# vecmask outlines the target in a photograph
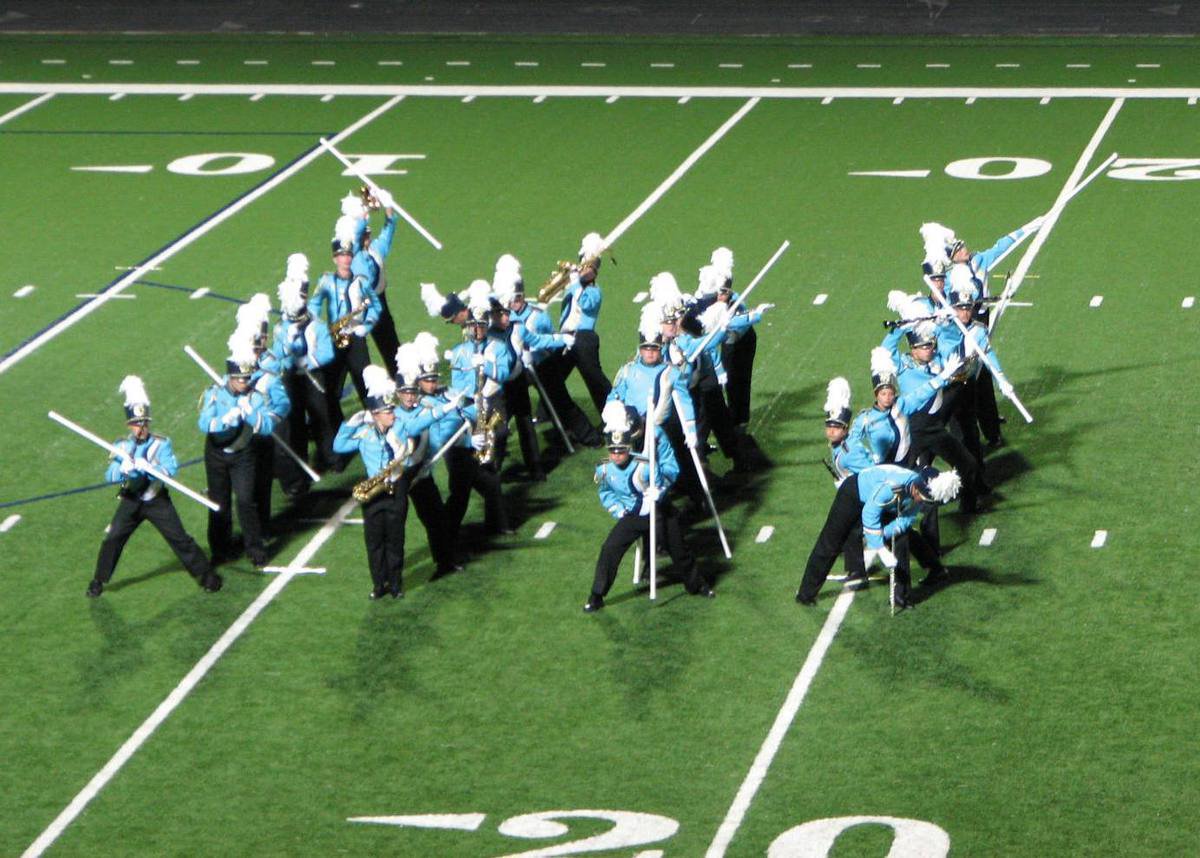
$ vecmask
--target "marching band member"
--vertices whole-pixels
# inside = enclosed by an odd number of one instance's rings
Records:
[[[262,427],[256,430],[251,440],[251,447],[255,461],[255,501],[264,535],[269,532],[271,513],[271,490],[278,463],[288,458],[281,450],[277,450],[272,431],[286,433],[286,420],[291,410],[291,403],[281,377],[282,367],[275,355],[266,348],[269,325],[270,301],[265,294],[259,293],[252,297],[250,302],[239,307],[237,315],[238,326],[228,342],[231,351],[235,349],[235,340],[243,341],[237,348],[245,348],[247,344],[257,357],[256,369],[250,379],[252,388],[262,395],[266,403],[272,429],[264,431]]]
[[[118,389],[124,396],[125,418],[131,433],[113,444],[132,459],[111,459],[104,478],[107,483],[120,484],[118,505],[99,550],[94,576],[87,589],[87,597],[99,597],[112,576],[126,543],[143,521],[149,520],[163,537],[187,570],[206,591],[215,592],[221,589],[223,579],[215,573],[200,547],[184,528],[170,498],[167,487],[141,469],[148,465],[172,477],[178,472],[178,467],[171,440],[166,436],[150,433],[150,403],[141,378],[127,375]]]
[[[362,370],[371,362],[366,338],[378,320],[381,309],[379,299],[364,277],[352,272],[351,267],[355,253],[357,221],[353,216],[342,216],[337,222],[331,244],[335,271],[323,274],[308,303],[309,314],[326,322],[337,346],[340,331],[347,345],[336,348],[334,358],[326,367],[324,382],[331,423],[341,423],[342,415],[340,400],[342,387],[348,371],[361,401],[365,401],[366,391],[361,378]]]
[[[220,512],[209,511],[208,538],[213,565],[218,565],[233,556],[231,494],[237,496],[237,512],[247,556],[255,567],[266,566],[267,559],[255,497],[255,460],[250,444],[255,432],[270,432],[273,426],[266,400],[251,384],[251,378],[257,366],[257,356],[251,346],[236,340],[226,363],[227,373],[220,384],[213,384],[205,390],[200,399],[199,429],[206,435],[204,456],[209,498],[220,506]]]
[[[600,365],[600,341],[596,326],[602,302],[602,293],[597,281],[604,246],[602,236],[593,232],[583,238],[578,256],[579,264],[572,267],[560,310],[559,333],[572,335],[576,338],[573,346],[545,361],[546,375],[552,374],[564,385],[572,369],[578,368],[598,414],[602,410],[612,385]]]
[[[488,303],[472,303],[468,309],[468,317],[463,329],[465,340],[446,353],[451,373],[449,390],[470,399],[476,410],[471,449],[455,446],[446,453],[449,478],[449,491],[446,503],[447,516],[452,534],[457,534],[465,515],[472,487],[483,497],[485,506],[485,526],[490,533],[509,534],[513,533],[501,491],[500,475],[494,463],[494,441],[496,430],[502,426],[504,413],[503,386],[511,372],[511,359],[506,345],[489,334],[492,312]]]
[[[441,317],[446,323],[461,326],[466,323],[468,316],[468,307],[472,304],[489,304],[491,287],[487,280],[475,279],[466,289],[458,293],[452,292],[445,296],[441,295],[433,283],[420,283],[420,295],[430,317]]]
[[[921,504],[931,502],[944,503],[956,496],[961,483],[955,471],[939,472],[932,468],[922,468],[919,472],[889,464],[870,467],[843,480],[837,491],[824,525],[809,556],[795,601],[803,605],[815,605],[817,595],[838,553],[842,551],[856,526],[861,526],[865,539],[864,567],[868,568],[876,557],[897,576],[893,607],[898,610],[912,606],[909,600],[910,579],[906,533],[915,523]],[[885,543],[892,539],[893,547],[890,551]]]
[[[390,251],[398,221],[398,214],[390,207],[385,209],[385,223],[377,238],[373,238],[369,220],[371,209],[380,207],[378,201],[372,196],[366,206],[362,197],[350,193],[341,202],[342,215],[356,218],[356,232],[355,251],[351,264],[351,273],[362,278],[377,297],[380,308],[378,318],[371,330],[371,336],[389,371],[395,375],[394,357],[399,347],[399,342],[393,318],[387,301],[384,263]]]
[[[336,459],[331,447],[334,433],[324,392],[318,379],[334,357],[334,348],[326,323],[309,315],[305,280],[289,277],[277,286],[282,318],[275,326],[271,352],[279,369],[291,407],[283,436],[300,456],[306,458],[309,438],[316,442],[316,469],[323,471],[334,467]],[[283,491],[293,498],[308,491],[312,480],[286,455],[277,461]]]
[[[650,506],[656,505],[657,537],[665,543],[675,571],[684,580],[687,593],[712,598],[715,594],[698,569],[693,556],[685,544],[678,516],[666,496],[678,473],[678,466],[669,441],[661,428],[641,418],[615,398],[606,404],[603,413],[609,453],[608,461],[597,465],[594,476],[601,504],[616,521],[600,550],[591,593],[583,608],[585,612],[592,613],[604,607],[604,598],[612,587],[622,558],[631,544],[648,537],[650,529]],[[655,447],[655,471],[652,482],[647,457],[632,453],[633,446],[641,439],[644,426],[651,426]]]

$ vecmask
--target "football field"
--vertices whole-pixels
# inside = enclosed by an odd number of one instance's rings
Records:
[[[0,200],[6,263],[0,273],[0,616],[6,637],[0,672],[0,854],[106,855],[701,856],[1170,856],[1196,854],[1200,833],[1197,529],[1197,213],[1200,195],[1200,50],[1193,39],[922,41],[867,39],[64,37],[0,37]],[[339,200],[359,185],[317,142],[329,137],[444,245],[440,251],[402,223],[387,264],[388,297],[402,341],[430,329],[448,349],[461,334],[425,313],[419,283],[460,291],[509,251],[521,259],[530,291],[593,230],[612,239],[599,330],[608,375],[634,356],[639,308],[654,274],[671,270],[687,292],[716,246],[732,248],[741,289],[785,240],[791,245],[757,285],[752,302],[775,303],[760,327],[750,428],[774,467],[747,477],[714,453],[715,493],[734,558],[725,560],[711,519],[695,524],[689,538],[718,595],[706,601],[667,585],[652,603],[626,563],[603,611],[581,613],[610,519],[596,499],[593,449],[557,460],[545,483],[506,478],[516,535],[487,538],[477,495],[467,516],[466,570],[435,581],[423,530],[410,516],[403,601],[370,602],[360,511],[349,495],[362,465],[325,477],[301,505],[276,492],[272,575],[234,560],[217,595],[198,589],[151,527],[135,534],[102,598],[84,598],[116,492],[102,483],[106,454],[45,418],[54,409],[111,441],[125,432],[118,382],[138,373],[152,398],[155,431],[172,436],[185,484],[205,488],[195,404],[207,382],[182,347],[220,361],[239,301],[276,290],[288,253],[308,253],[314,277],[326,269]],[[991,493],[978,516],[942,512],[950,582],[893,619],[885,585],[853,593],[830,580],[813,609],[792,599],[833,495],[820,411],[830,377],[849,378],[856,410],[870,405],[869,350],[881,341],[889,289],[920,290],[921,222],[944,222],[976,250],[1047,212],[1046,225],[1002,264],[1022,285],[995,338],[996,351],[1034,422],[1001,401],[1006,445],[987,456]],[[175,493],[175,508],[204,548],[205,509]],[[595,416],[577,374],[571,392]]]

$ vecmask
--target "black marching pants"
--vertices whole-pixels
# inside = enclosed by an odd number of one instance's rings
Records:
[[[285,376],[285,384],[292,406],[287,419],[287,439],[297,454],[314,464],[318,471],[328,470],[336,460],[331,444],[337,428],[330,423],[330,416],[326,397],[309,376],[301,372]],[[281,482],[286,492],[294,493],[308,484],[309,478],[285,453],[277,459]],[[311,439],[316,448],[315,457],[308,457],[308,445]],[[324,374],[322,367],[314,373],[313,378]]]
[[[644,552],[648,552],[648,540],[650,529],[649,516],[632,512],[618,519],[602,545],[597,562],[592,590],[593,594],[603,597],[609,592],[616,578],[622,558],[633,543],[642,540]],[[673,572],[684,581],[687,592],[695,594],[701,589],[704,583],[699,573],[693,556],[684,541],[678,515],[668,500],[659,501],[657,508],[657,540],[665,544],[673,565]]]
[[[577,443],[594,446],[598,446],[602,440],[600,434],[581,409],[576,405],[565,384],[565,379],[571,368],[562,353],[552,355],[537,366],[535,370],[545,390],[546,395],[566,430]]]
[[[726,391],[729,406],[735,425],[743,425],[749,422],[750,415],[752,372],[758,338],[752,326],[731,345],[723,346],[722,359],[727,375]]]
[[[532,405],[528,386],[533,383],[526,369],[515,379],[504,384],[504,397],[509,415],[515,427],[524,463],[530,474],[535,475],[542,473],[542,468],[538,438],[532,420]],[[507,450],[508,433],[505,433],[501,442],[502,446],[497,457],[498,462],[502,462]]]
[[[428,477],[410,483],[409,477],[405,476],[395,483],[394,494],[382,493],[363,506],[364,533],[369,569],[374,587],[378,591],[386,589],[396,593],[402,589],[402,573],[404,565],[405,531],[410,499],[425,529],[432,555],[440,571],[452,565],[451,545],[445,529],[445,510],[436,484]]]
[[[377,293],[382,306],[380,315],[371,332],[371,336],[390,375],[394,377],[396,373],[395,357],[399,346],[399,342],[393,318],[389,308],[386,293]]]
[[[251,440],[250,446],[255,462],[254,491],[255,505],[261,529],[265,535],[269,530],[271,515],[271,495],[275,466],[275,442],[272,436],[255,434]]]
[[[362,371],[370,362],[369,350],[365,338],[351,335],[349,345],[343,349],[335,349],[334,359],[323,368],[325,392],[330,425],[338,427],[344,418],[341,406],[341,394],[347,374],[349,373],[362,407],[366,407],[366,389],[362,379]]]
[[[445,504],[446,523],[451,545],[455,544],[468,506],[471,490],[476,490],[484,500],[485,510],[485,527],[491,532],[507,530],[509,525],[501,491],[500,475],[489,466],[481,466],[470,448],[456,446],[449,449],[445,456],[448,474],[448,494]]]
[[[208,559],[195,541],[185,530],[164,487],[151,501],[142,501],[122,495],[98,554],[94,579],[106,584],[111,579],[124,547],[133,533],[143,521],[149,520],[166,541],[189,573],[202,584],[212,573]]]
[[[233,521],[232,504],[235,495],[239,523],[242,530],[243,542],[247,554],[253,562],[266,557],[257,507],[255,501],[255,457],[250,445],[234,453],[227,453],[213,443],[210,436],[205,445],[205,464],[208,498],[221,506],[219,512],[208,511],[208,539],[210,552],[215,560],[226,559],[233,555],[232,534]]]
[[[595,331],[580,331],[575,334],[575,342],[573,348],[562,351],[559,366],[559,373],[564,384],[572,368],[578,368],[580,374],[583,379],[598,415],[602,412],[612,385],[600,366],[600,340]]]

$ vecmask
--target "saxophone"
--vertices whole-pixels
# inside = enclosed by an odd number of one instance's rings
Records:
[[[545,304],[566,288],[569,283],[572,268],[576,267],[580,270],[596,266],[600,259],[600,256],[588,256],[577,264],[569,261],[560,260],[548,279],[538,291],[538,302]]]
[[[504,421],[500,412],[492,408],[490,397],[485,396],[483,392],[487,379],[483,371],[483,366],[476,368],[476,377],[475,400],[477,407],[476,420],[472,428],[473,434],[483,434],[485,438],[484,446],[475,451],[475,457],[482,466],[493,462],[495,453],[495,439],[496,431]]]
[[[349,345],[351,340],[353,327],[357,324],[356,318],[362,313],[362,307],[341,317],[330,324],[329,331],[336,348],[343,349]]]
[[[413,439],[408,439],[398,456],[390,463],[374,475],[356,484],[352,491],[353,498],[360,503],[365,504],[386,490],[390,494],[394,494],[396,482],[403,476],[406,468],[405,462],[411,454],[413,449]]]

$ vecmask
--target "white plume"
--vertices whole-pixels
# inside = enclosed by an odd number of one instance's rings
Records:
[[[960,296],[967,300],[975,300],[978,296],[978,292],[973,275],[968,265],[959,263],[951,266],[947,280],[948,286],[948,297],[957,300]]]
[[[724,284],[727,278],[715,265],[707,265],[699,268],[698,279],[698,287],[695,293],[696,297],[700,298],[717,293]]]
[[[492,289],[491,285],[487,280],[481,279],[476,279],[471,282],[466,291],[466,297],[464,302],[471,307],[481,306],[488,307]]]
[[[948,470],[940,473],[928,482],[930,500],[940,503],[945,503],[957,497],[963,482],[956,470]]]
[[[719,272],[723,279],[728,279],[732,277],[734,262],[734,258],[732,250],[723,246],[715,249],[711,254],[710,261],[713,267]]]
[[[353,193],[348,193],[346,197],[342,198],[340,202],[341,212],[342,216],[352,217],[356,219],[361,219],[366,215],[362,200],[359,196]]]
[[[270,312],[270,298],[264,293],[256,293],[248,302],[239,306],[236,313],[236,323],[238,327],[259,328],[269,320]]]
[[[398,349],[395,357],[396,361],[397,371],[406,385],[415,385],[420,372],[418,349],[415,343],[409,342],[401,345]]]
[[[348,247],[352,247],[355,240],[357,228],[357,218],[350,216],[344,215],[336,221],[334,229],[334,238],[342,245]]]
[[[651,278],[649,292],[651,300],[665,309],[675,308],[682,304],[682,294],[674,276],[668,272],[662,272]]]
[[[619,400],[609,400],[603,408],[601,415],[605,433],[618,432],[625,432],[629,430],[629,419],[627,411],[623,403]]]
[[[395,382],[388,374],[387,369],[373,364],[363,368],[362,379],[369,396],[386,399],[395,392]]]
[[[926,222],[920,227],[919,231],[922,238],[927,258],[946,258],[948,250],[957,240],[953,230],[935,222]]]
[[[649,302],[642,306],[639,322],[638,329],[643,342],[655,342],[661,333],[661,326],[663,315],[662,308],[654,302]]]
[[[436,284],[432,283],[420,283],[420,291],[422,300],[426,307],[428,313],[432,316],[439,316],[442,308],[446,301],[445,297],[437,291]]]
[[[285,277],[299,281],[304,281],[308,279],[309,267],[309,262],[307,256],[302,253],[292,253],[287,258],[285,272]]]
[[[294,317],[300,314],[304,307],[305,303],[302,290],[302,283],[289,277],[279,283],[277,290],[280,307],[284,314]]]
[[[874,347],[870,355],[870,372],[873,377],[896,377],[897,369],[891,351],[883,347]]]
[[[258,357],[255,351],[253,333],[250,329],[239,328],[228,338],[227,343],[229,351],[229,359],[240,366],[253,366],[257,364]]]
[[[932,320],[920,322],[914,326],[913,332],[918,338],[924,341],[937,340],[937,326]]]
[[[519,271],[509,269],[505,270],[497,269],[493,278],[491,287],[496,297],[505,308],[509,307],[512,299],[516,293],[517,282],[521,277]]]
[[[134,375],[129,375],[124,378],[120,384],[118,390],[124,395],[125,401],[125,405],[130,406],[139,405],[149,405],[150,401],[141,378]]]
[[[439,360],[439,343],[437,337],[428,332],[419,332],[413,341],[417,361],[422,367],[435,366]]]
[[[848,380],[843,377],[835,377],[827,384],[827,396],[824,406],[824,411],[828,414],[839,414],[850,406],[851,392]]]
[[[887,305],[892,312],[899,314],[901,310],[914,296],[900,290],[891,290],[888,292]]]
[[[728,316],[729,306],[721,301],[715,301],[701,313],[699,320],[704,332],[708,333],[718,329],[724,324]]]
[[[510,271],[514,272],[519,276],[521,272],[521,263],[516,257],[509,253],[505,253],[498,258],[495,267],[495,272],[499,273],[502,271]]]
[[[594,257],[598,257],[604,252],[605,248],[603,239],[597,232],[591,232],[584,236],[581,243],[579,254],[582,258]]]

